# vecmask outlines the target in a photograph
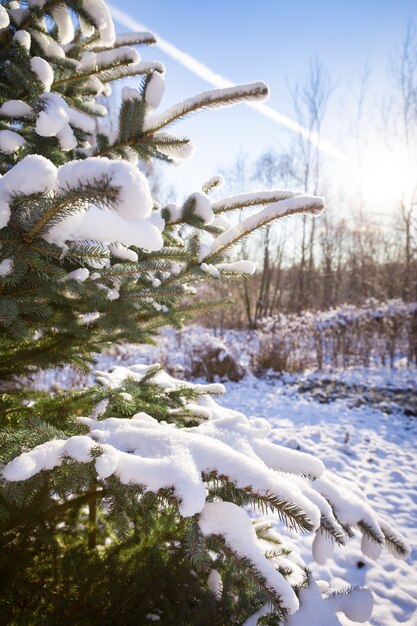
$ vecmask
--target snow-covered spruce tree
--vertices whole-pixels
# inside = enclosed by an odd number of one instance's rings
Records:
[[[158,618],[162,624],[241,624],[258,610],[264,624],[338,624],[338,610],[359,622],[368,617],[372,602],[368,591],[354,588],[337,595],[318,586],[302,561],[267,523],[251,521],[250,511],[271,511],[294,530],[314,532],[313,555],[321,563],[336,544],[343,544],[358,530],[362,535],[362,551],[374,558],[384,545],[401,558],[409,551],[402,537],[372,510],[361,491],[327,472],[317,458],[270,443],[268,423],[222,408],[212,396],[223,392],[223,386],[190,384],[170,377],[157,366],[134,365],[96,373],[97,385],[80,392],[40,392],[26,384],[32,373],[68,364],[87,370],[95,354],[120,341],[147,342],[161,325],[179,325],[196,309],[217,304],[193,302],[193,283],[239,277],[254,270],[249,262],[229,262],[227,252],[241,237],[274,220],[294,214],[318,214],[323,208],[322,199],[284,190],[258,192],[209,201],[209,191],[221,182],[216,177],[178,206],[159,207],[152,199],[147,181],[137,166],[138,160],[160,159],[174,163],[192,155],[190,140],[165,133],[166,126],[199,109],[267,97],[267,88],[261,83],[204,93],[161,112],[156,112],[163,94],[164,70],[159,63],[142,63],[134,46],[154,42],[151,33],[117,35],[103,0],[14,0],[0,3],[0,187],[1,450],[2,476],[0,500],[1,540],[0,610],[4,624],[144,624]],[[111,82],[128,76],[141,77],[134,88],[123,88],[118,131],[110,133],[101,119],[107,115],[102,96],[109,95]],[[257,210],[234,227],[224,214],[253,206]]]

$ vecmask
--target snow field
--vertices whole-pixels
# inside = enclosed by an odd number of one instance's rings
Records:
[[[332,588],[344,588],[346,584],[365,585],[372,591],[375,604],[372,617],[364,623],[369,626],[417,626],[417,574],[415,566],[417,555],[417,453],[416,448],[417,420],[400,413],[389,415],[366,406],[351,409],[344,400],[325,405],[317,403],[277,380],[271,381],[247,377],[238,383],[226,383],[227,392],[219,401],[225,405],[267,419],[272,428],[272,439],[292,448],[315,454],[325,463],[326,467],[348,481],[352,488],[361,487],[376,511],[389,519],[391,524],[403,533],[413,550],[406,561],[400,561],[384,550],[377,561],[362,555],[359,536],[345,548],[335,547],[332,558],[323,565],[312,564],[314,577],[331,583]],[[298,550],[304,560],[309,563],[314,538],[310,535],[295,535],[274,520],[274,524],[289,544]],[[351,626],[354,622],[342,615],[340,619],[344,626]],[[332,626],[330,622],[321,622],[316,626]]]

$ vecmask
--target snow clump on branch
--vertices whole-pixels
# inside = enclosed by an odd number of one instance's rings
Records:
[[[352,527],[358,528],[363,536],[362,548],[367,556],[369,540],[388,547],[399,559],[408,555],[409,548],[401,535],[388,526],[373,510],[362,492],[326,470],[320,460],[311,455],[270,442],[271,427],[265,419],[248,418],[241,413],[221,406],[209,394],[223,392],[223,385],[196,385],[176,379],[154,366],[138,365],[127,367],[118,366],[109,372],[97,372],[97,381],[105,387],[117,389],[129,379],[141,384],[150,370],[154,371],[152,382],[167,393],[185,386],[197,392],[197,399],[187,406],[201,423],[197,426],[179,428],[175,423],[160,422],[142,411],[130,419],[82,417],[78,421],[86,427],[86,434],[49,441],[23,453],[5,466],[2,476],[9,481],[24,481],[42,471],[60,466],[68,457],[80,463],[94,463],[98,481],[104,485],[107,478],[114,475],[124,484],[138,485],[145,492],[157,493],[164,489],[171,489],[181,515],[188,518],[197,515],[201,535],[217,537],[235,557],[249,563],[252,570],[271,592],[282,609],[294,617],[293,625],[299,624],[298,615],[299,602],[289,579],[280,574],[265,556],[247,513],[235,504],[221,500],[214,485],[229,486],[272,508],[288,526],[316,533],[313,549],[313,558],[322,563],[331,551],[330,543],[345,544],[350,537]],[[314,581],[310,581],[302,611],[312,602],[325,602],[324,607],[334,613],[341,610],[354,621],[362,621],[372,603],[369,592],[353,590],[349,600],[321,596]],[[292,564],[307,586],[307,575],[299,565]],[[356,594],[359,605],[352,601]]]

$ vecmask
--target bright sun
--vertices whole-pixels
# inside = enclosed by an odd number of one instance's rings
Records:
[[[385,145],[370,145],[362,155],[361,166],[357,168],[352,166],[352,181],[357,189],[361,191],[363,200],[366,206],[373,210],[382,211],[392,211],[392,209],[397,208],[402,200],[407,202],[417,189],[417,165],[416,154],[407,150],[405,146],[397,146],[390,149]]]

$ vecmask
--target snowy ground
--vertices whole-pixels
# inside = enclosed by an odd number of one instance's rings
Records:
[[[375,608],[369,626],[417,625],[417,416],[412,411],[407,415],[407,405],[416,406],[417,386],[416,369],[354,369],[279,376],[272,374],[259,378],[248,375],[238,383],[226,382],[227,393],[221,399],[221,404],[240,410],[249,416],[265,417],[273,426],[276,441],[318,455],[330,469],[361,486],[374,506],[389,518],[413,546],[412,554],[405,563],[384,552],[376,563],[363,557],[357,539],[350,542],[347,548],[336,548],[333,560],[324,566],[312,565],[314,573],[339,588],[348,584],[368,586],[374,592]],[[104,370],[116,364],[124,365],[165,361],[167,348],[144,346],[126,345],[99,357],[97,368]],[[67,369],[60,372],[50,372],[37,377],[36,386],[49,389],[54,384],[64,387],[81,387],[93,381],[93,376],[86,378]],[[311,564],[311,536],[294,535],[282,528],[306,561]],[[183,343],[173,351],[177,359],[186,352]],[[329,392],[329,380],[336,381],[339,386]],[[344,618],[344,625],[349,626],[353,623]]]
[[[375,508],[391,518],[413,546],[413,552],[406,562],[397,560],[385,552],[376,563],[362,557],[357,539],[352,541],[347,548],[336,548],[333,561],[323,566],[312,566],[314,573],[337,587],[344,587],[347,583],[367,586],[374,592],[375,606],[373,617],[369,623],[375,626],[390,626],[396,624],[407,626],[417,626],[417,454],[416,450],[417,418],[396,411],[390,415],[365,405],[354,409],[345,401],[338,400],[329,404],[316,403],[310,396],[300,394],[294,387],[285,385],[279,381],[247,377],[238,383],[226,383],[227,393],[221,401],[224,405],[242,410],[245,414],[266,418],[273,425],[276,441],[317,454],[329,468],[360,485],[365,491]],[[295,535],[285,531],[287,537],[292,537],[306,562],[311,562],[311,537]],[[345,619],[344,624],[351,625],[350,621]]]

